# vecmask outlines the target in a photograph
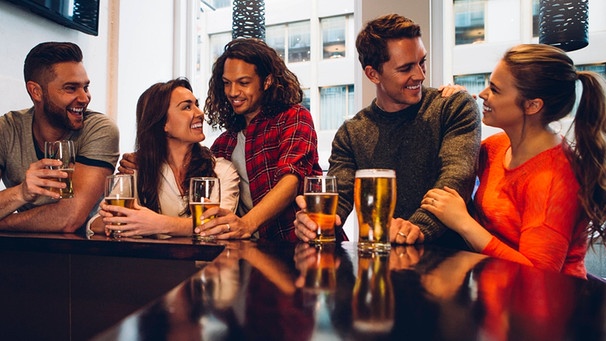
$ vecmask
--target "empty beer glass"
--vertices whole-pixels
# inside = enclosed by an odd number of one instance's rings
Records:
[[[304,180],[304,196],[306,203],[308,216],[318,225],[316,232],[317,235],[313,242],[319,243],[335,241],[335,220],[338,203],[337,182],[335,176],[307,176]]]
[[[215,217],[212,216],[202,220],[202,214],[207,210],[213,207],[219,207],[220,205],[221,192],[219,179],[215,177],[195,177],[190,179],[189,198],[189,204],[193,223],[192,232],[192,238],[197,241],[206,241],[215,240],[214,236],[203,237],[200,235],[195,233],[194,231],[196,227]]]
[[[74,198],[74,193],[72,180],[75,163],[75,153],[73,141],[69,140],[62,140],[60,141],[45,142],[45,158],[58,160],[62,161],[62,166],[50,167],[50,169],[57,169],[67,173],[69,177],[65,178],[59,178],[56,180],[66,184],[66,188],[49,188],[51,192],[59,193],[60,198]]]
[[[358,248],[361,250],[377,252],[389,252],[391,246],[389,240],[389,234],[390,222],[394,212],[396,201],[396,175],[394,170],[386,169],[362,169],[355,172],[354,193],[354,202],[359,224],[359,235]]]

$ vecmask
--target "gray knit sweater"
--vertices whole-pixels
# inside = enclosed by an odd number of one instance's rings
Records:
[[[401,111],[389,113],[381,110],[373,101],[371,105],[358,112],[353,118],[344,122],[337,132],[333,141],[329,172],[338,178],[339,202],[338,214],[344,222],[353,207],[353,184],[356,169],[383,168],[396,169],[397,185],[397,200],[394,217],[406,219],[419,226],[427,241],[432,241],[442,235],[446,228],[438,219],[427,211],[420,208],[420,203],[424,194],[431,188],[441,188],[448,186],[455,189],[468,201],[471,195],[475,182],[475,172],[481,139],[480,114],[475,100],[466,92],[460,92],[443,99],[440,92],[433,88],[423,88],[422,100],[417,104]]]

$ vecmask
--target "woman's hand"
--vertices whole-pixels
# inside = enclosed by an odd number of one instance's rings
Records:
[[[108,235],[113,231],[120,231],[120,236],[125,237],[142,236],[165,233],[166,224],[162,223],[164,216],[153,211],[136,203],[132,209],[119,206],[109,205],[104,202],[101,202],[99,214],[103,217],[103,221]]]
[[[223,208],[215,207],[204,212],[202,216],[202,221],[210,219],[194,229],[194,233],[199,234],[203,237],[215,237],[218,239],[243,239],[250,238],[254,231],[254,227],[250,226],[245,220],[239,217],[231,211]]]
[[[434,215],[447,226],[460,234],[462,233],[462,228],[466,225],[470,225],[470,221],[475,222],[468,212],[466,204],[462,197],[458,193],[457,191],[449,187],[445,186],[444,189],[431,189],[426,193],[421,202],[421,208],[425,209]]]

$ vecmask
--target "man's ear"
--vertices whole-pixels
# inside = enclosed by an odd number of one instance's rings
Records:
[[[524,105],[524,110],[526,115],[533,115],[539,113],[542,109],[544,105],[544,101],[540,98],[536,98],[534,99],[525,100]]]
[[[39,83],[32,81],[28,81],[26,84],[26,88],[29,94],[33,101],[40,102],[42,101],[43,93],[42,89]]]
[[[380,79],[379,78],[380,74],[377,70],[372,67],[367,65],[364,69],[364,72],[367,78],[372,82],[376,84],[378,84],[380,83]]]
[[[271,85],[273,81],[273,77],[271,74],[266,77],[263,85],[263,89],[264,91],[268,89]]]

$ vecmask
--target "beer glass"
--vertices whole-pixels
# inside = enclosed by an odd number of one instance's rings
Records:
[[[51,192],[59,193],[60,198],[74,198],[74,193],[72,180],[75,163],[75,153],[73,141],[69,140],[63,140],[59,141],[45,141],[45,158],[63,161],[61,166],[51,166],[50,169],[56,169],[67,173],[68,177],[66,178],[59,178],[56,180],[66,184],[66,188],[49,188]]]
[[[220,200],[221,196],[220,183],[219,179],[215,177],[195,177],[190,179],[189,196],[189,204],[193,223],[192,232],[192,238],[197,241],[207,241],[214,240],[214,237],[204,237],[194,232],[196,227],[215,217],[213,216],[202,220],[202,214],[207,210],[211,208],[220,206]]]
[[[119,206],[131,209],[134,209],[135,197],[135,183],[133,174],[118,174],[116,175],[111,175],[106,177],[104,201],[109,205]],[[121,230],[112,230],[110,235],[115,238],[121,238]],[[122,216],[118,213],[114,213],[114,216]],[[121,225],[119,222],[114,225]]]
[[[318,243],[335,241],[335,220],[338,203],[337,182],[335,176],[307,176],[304,180],[304,197],[306,202],[308,215],[318,226],[316,232],[316,237],[313,242]]]
[[[390,278],[389,259],[389,253],[370,253],[358,251],[358,268],[356,281],[354,285],[352,301],[352,306],[353,328],[357,335],[361,339],[372,339],[379,338],[389,333],[393,327],[395,311],[393,286]]]
[[[394,170],[386,169],[362,169],[355,172],[354,193],[354,202],[359,224],[359,235],[358,248],[362,250],[376,252],[389,252],[391,246],[389,240],[389,232],[390,222],[394,212],[396,201],[396,175]]]
[[[315,248],[316,252],[315,257],[315,262],[306,269],[305,278],[304,289],[314,292],[327,291],[332,291],[336,290],[336,273],[337,267],[335,259],[336,255],[335,255],[337,244],[335,243],[328,243],[324,244],[318,244]]]

